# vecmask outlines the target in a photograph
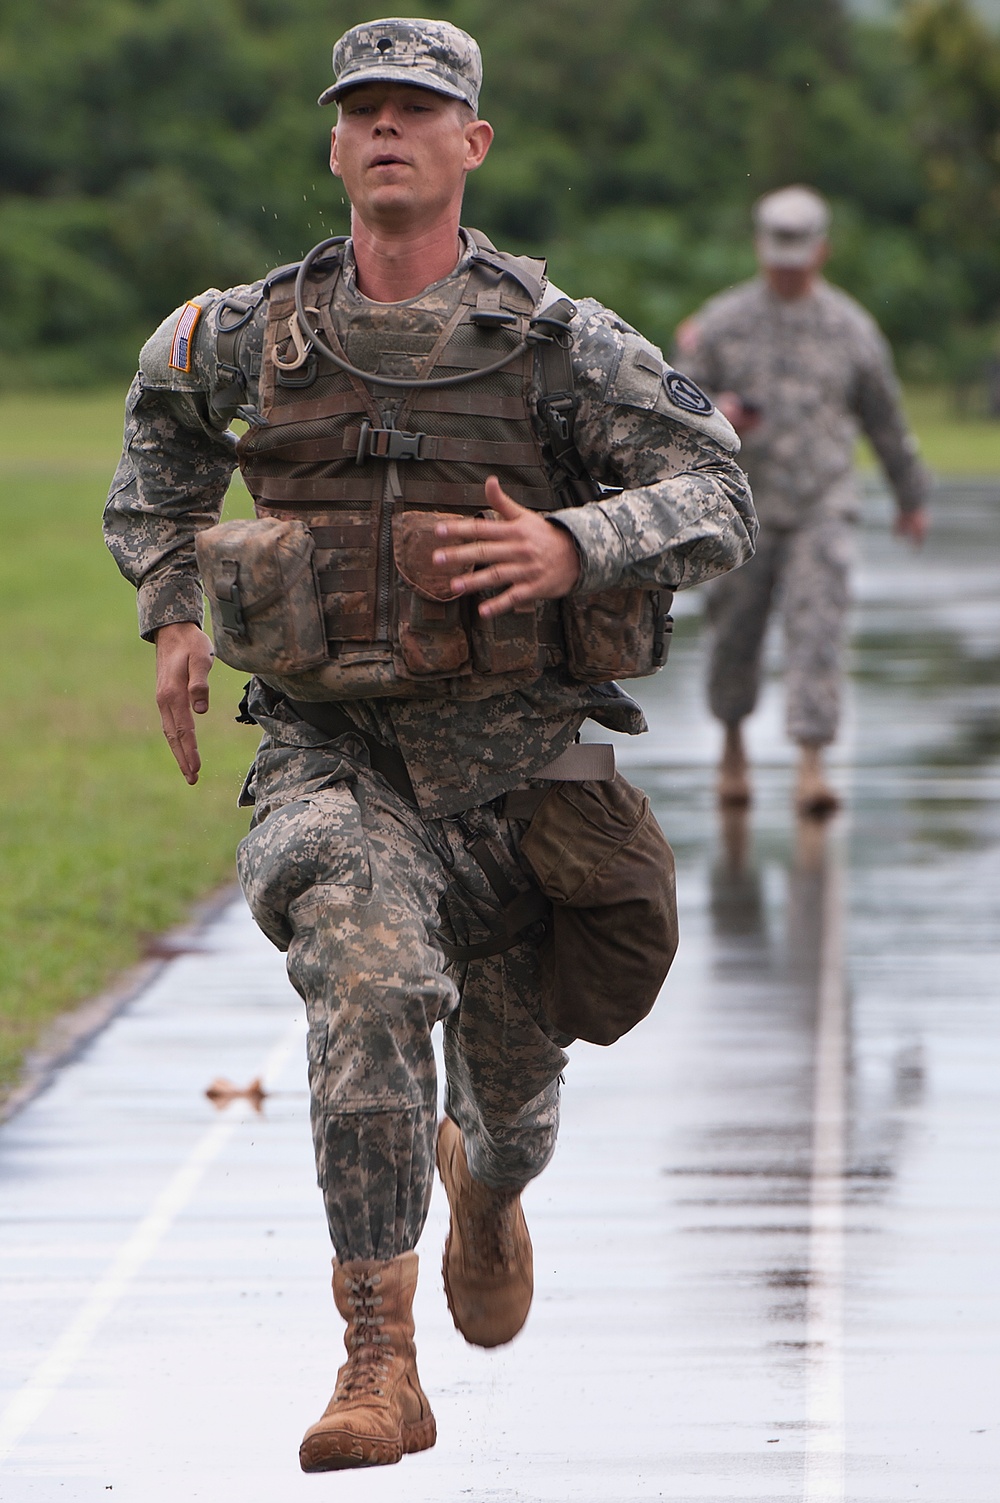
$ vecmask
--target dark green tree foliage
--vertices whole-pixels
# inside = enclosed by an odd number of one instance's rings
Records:
[[[487,61],[483,111],[499,132],[489,161],[470,183],[467,218],[509,247],[548,252],[555,277],[570,293],[594,292],[665,344],[679,318],[706,296],[750,271],[749,208],[760,192],[790,181],[810,181],[833,199],[838,218],[833,275],[863,298],[905,350],[942,344],[961,321],[992,316],[1000,289],[997,121],[1000,44],[972,21],[960,0],[926,0],[908,21],[909,55],[897,31],[852,23],[837,0],[533,0],[443,0],[433,11],[478,35]],[[0,0],[0,380],[100,378],[131,365],[139,342],[175,304],[207,285],[226,285],[298,256],[322,235],[347,230],[347,208],[326,163],[333,111],[317,111],[313,101],[329,80],[331,41],[368,12],[336,0]],[[990,217],[974,225],[981,194],[992,193]],[[954,214],[963,220],[960,245],[948,233]]]
[[[960,256],[966,276],[967,292],[973,312],[981,316],[994,313],[1000,296],[1000,41],[961,0],[921,0],[908,14],[907,37],[920,69],[922,84],[913,114],[928,191],[920,206],[918,222],[925,236],[944,253]]]
[[[228,284],[273,263],[282,250],[275,226],[288,223],[287,257],[299,251],[303,187],[322,182],[325,203],[332,198],[324,170],[322,124],[307,106],[328,71],[320,48],[308,46],[307,25],[316,4],[255,4],[240,0],[6,0],[0,7],[0,328],[3,377],[9,385],[27,369],[68,379],[130,363],[144,335],[173,306],[206,284]]]
[[[707,295],[751,272],[750,206],[761,193],[792,181],[811,182],[845,209],[851,249],[877,242],[872,258],[850,253],[832,270],[853,284],[904,343],[923,329],[897,285],[897,237],[908,244],[921,193],[919,169],[903,118],[910,79],[884,32],[852,26],[837,0],[646,0],[620,0],[616,7],[566,0],[537,7],[518,5],[498,17],[486,0],[457,0],[448,15],[493,40],[488,110],[500,133],[488,166],[470,188],[470,209],[512,239],[547,246],[554,272],[571,291],[593,290],[661,342],[668,342],[676,322]],[[916,244],[909,259],[931,277]],[[907,286],[913,280],[909,262],[902,268]]]

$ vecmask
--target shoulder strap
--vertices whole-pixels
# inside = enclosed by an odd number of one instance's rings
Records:
[[[228,295],[222,299],[215,313],[216,335],[216,362],[220,385],[214,393],[212,407],[220,415],[230,416],[237,414],[256,426],[261,419],[256,409],[245,407],[247,392],[246,374],[241,363],[240,350],[246,328],[262,302],[270,299],[273,289],[294,280],[301,262],[296,261],[273,269],[263,280],[258,297],[247,299]],[[327,252],[312,269],[322,276],[342,265],[342,250],[338,247]]]
[[[472,258],[472,264],[489,265],[495,272],[509,277],[518,283],[530,297],[533,304],[537,306],[542,296],[545,283],[546,265],[545,260],[526,256],[517,256],[497,250],[482,232],[469,228],[468,233],[476,247],[476,253]]]
[[[598,498],[600,491],[590,477],[575,442],[574,431],[578,403],[571,357],[572,341],[568,326],[576,312],[576,307],[560,290],[549,283],[538,303],[534,321],[549,337],[541,339],[536,347],[539,394],[538,411],[546,427],[549,447],[558,469],[555,484],[571,505],[579,505]]]
[[[264,296],[269,295],[272,287],[279,283],[293,278],[297,273],[300,262],[296,261],[273,269],[266,276],[263,286]]]
[[[216,361],[219,378],[228,382],[215,391],[212,405],[219,413],[236,412],[246,400],[247,392],[246,376],[240,361],[240,348],[245,330],[263,299],[263,292],[255,298],[245,299],[229,295],[223,298],[216,311]]]
[[[269,297],[272,288],[284,282],[295,279],[301,264],[301,260],[272,269],[263,282],[263,296]],[[313,264],[311,271],[320,274],[328,273],[336,265],[343,265],[343,245],[347,243],[347,237],[343,237],[342,243],[329,249],[318,259]]]

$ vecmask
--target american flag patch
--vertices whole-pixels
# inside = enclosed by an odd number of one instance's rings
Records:
[[[170,367],[183,372],[190,372],[192,367],[192,358],[191,343],[194,330],[201,315],[202,309],[197,303],[187,302],[180,315],[174,331],[169,360]]]

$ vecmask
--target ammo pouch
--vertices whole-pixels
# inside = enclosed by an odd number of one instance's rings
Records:
[[[665,661],[672,624],[668,611],[673,598],[670,592],[635,588],[620,588],[564,598],[560,603],[567,667],[571,678],[580,683],[602,683],[613,679],[640,677],[655,673]]]
[[[474,601],[471,607],[451,590],[450,581],[455,570],[433,564],[433,551],[442,545],[436,534],[437,523],[455,520],[455,512],[404,510],[393,517],[393,549],[395,566],[402,582],[399,591],[397,667],[403,677],[456,676],[471,669],[482,674],[519,674],[530,680],[542,670],[534,604],[495,618],[480,618]]]
[[[262,518],[227,522],[205,529],[195,537],[198,567],[209,604],[215,651],[220,659],[236,669],[285,681],[331,663],[327,612],[321,587],[325,576],[315,565],[316,536],[309,525],[297,520]],[[526,606],[499,617],[486,618],[450,589],[451,572],[433,564],[433,551],[441,544],[434,531],[439,521],[455,519],[451,512],[404,510],[392,518],[393,561],[398,578],[394,586],[399,609],[388,672],[395,675],[397,691],[421,680],[472,680],[474,676],[508,676],[508,683],[533,681],[546,663],[539,637],[539,619],[556,624],[557,608],[554,602]],[[360,598],[374,610],[374,571],[369,600]],[[372,684],[368,692],[385,691],[385,684]]]
[[[389,674],[361,684],[363,693],[406,692],[406,685],[439,680],[476,687],[504,677],[507,687],[534,680],[549,662],[564,661],[575,682],[598,683],[653,674],[665,659],[670,629],[670,593],[636,588],[615,589],[523,606],[500,616],[482,618],[475,604],[450,590],[451,571],[433,564],[437,523],[456,517],[454,512],[406,509],[392,517],[392,548],[397,608],[392,647],[379,647]],[[296,677],[320,668],[334,674],[327,697],[353,697],[358,691],[336,677],[337,642],[328,641],[337,611],[360,610],[362,620],[375,611],[375,571],[349,560],[342,569],[316,567],[317,540],[333,529],[296,520],[271,517],[223,522],[196,534],[196,554],[204,590],[209,602],[215,650],[220,659],[236,669],[263,676],[294,695]],[[331,578],[342,587],[336,596],[323,596]],[[349,554],[362,551],[342,544]]]
[[[301,521],[272,519],[245,520],[238,519],[212,526],[196,535],[196,554],[203,587],[209,602],[215,650],[220,659],[236,669],[253,673],[293,674],[321,664],[327,657],[326,633],[313,561],[314,538]]]
[[[678,938],[673,855],[643,793],[617,773],[612,781],[558,782],[544,794],[519,847],[542,892],[552,903],[551,925],[542,944],[544,1010],[549,1020],[562,1032],[602,1046],[612,1044],[650,1012],[674,957]]]

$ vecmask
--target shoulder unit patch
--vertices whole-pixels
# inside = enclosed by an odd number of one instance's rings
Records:
[[[192,368],[192,337],[202,312],[201,306],[194,302],[188,301],[181,310],[173,335],[168,365],[175,370],[189,373]]]
[[[701,415],[709,415],[713,410],[713,403],[690,378],[677,371],[670,370],[663,373],[663,383],[668,397],[673,405],[686,412]]]

